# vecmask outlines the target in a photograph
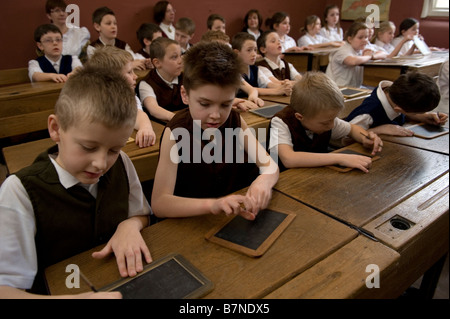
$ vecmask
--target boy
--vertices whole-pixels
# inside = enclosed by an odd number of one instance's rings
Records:
[[[102,7],[95,10],[92,17],[93,22],[95,30],[100,34],[97,40],[93,42],[88,46],[87,53],[89,58],[91,57],[97,47],[99,47],[107,45],[111,45],[116,47],[128,51],[132,55],[134,59],[133,64],[133,68],[143,70],[150,68],[148,60],[140,59],[135,54],[127,43],[117,38],[118,31],[117,22],[115,15],[113,11],[107,7]]]
[[[163,123],[167,122],[174,116],[173,112],[188,107],[182,101],[180,93],[180,87],[183,82],[181,50],[180,45],[174,40],[168,38],[160,37],[153,41],[150,47],[150,51],[151,61],[155,68],[150,71],[146,78],[139,83],[138,88],[138,95],[144,107],[149,114],[151,119]]]
[[[207,22],[207,29],[213,31],[220,31],[224,33],[226,33],[226,23],[224,17],[218,14],[212,14],[208,17]]]
[[[28,65],[29,77],[31,82],[42,81],[51,81],[59,83],[64,83],[76,68],[82,67],[82,63],[77,56],[66,55],[62,55],[63,40],[61,32],[58,27],[52,24],[45,24],[40,26],[35,30],[34,37],[37,47],[44,54],[35,60],[31,60]]]
[[[136,54],[140,54],[144,59],[150,59],[150,46],[152,42],[153,41],[157,38],[162,37],[162,31],[156,24],[150,23],[143,23],[139,28],[137,31],[137,37],[142,47],[142,49]]]
[[[372,132],[368,133],[360,127],[341,120],[336,116],[344,106],[344,99],[336,83],[323,73],[319,72],[308,72],[302,79],[294,85],[291,104],[275,115],[270,122],[269,149],[278,148],[279,163],[281,168],[312,167],[335,165],[357,168],[367,173],[371,165],[371,158],[364,156],[333,153],[327,153],[330,140],[337,140],[348,136],[365,147],[372,148],[372,155],[381,151],[383,144],[379,137]]]
[[[58,144],[37,157],[32,165],[8,177],[0,188],[0,273],[0,298],[37,297],[26,292],[46,294],[43,271],[47,267],[72,256],[107,242],[106,246],[100,251],[92,253],[94,258],[102,258],[114,252],[121,276],[133,276],[143,270],[142,252],[146,263],[152,261],[150,253],[139,231],[148,225],[148,219],[151,209],[142,192],[140,183],[132,162],[121,150],[133,130],[137,110],[133,105],[135,98],[124,78],[118,74],[99,69],[84,68],[71,77],[65,85],[55,106],[55,114],[49,115],[48,124],[50,136]],[[111,295],[100,295],[97,297],[120,297],[120,293]],[[90,292],[77,297],[95,297]]]
[[[255,138],[238,112],[232,110],[232,104],[241,81],[241,63],[234,52],[226,45],[216,42],[195,44],[185,55],[184,81],[181,92],[184,101],[190,107],[177,113],[167,125],[163,133],[160,149],[160,158],[156,172],[152,198],[152,206],[157,217],[185,217],[206,214],[239,214],[252,221],[260,209],[264,209],[269,204],[272,188],[278,180],[278,167]],[[229,194],[248,186],[246,196]],[[202,138],[196,134],[204,130]],[[235,133],[227,137],[229,130]],[[211,161],[211,152],[215,158]]]
[[[280,39],[278,33],[274,31],[265,31],[260,36],[257,41],[258,50],[264,58],[263,60],[256,63],[260,71],[274,83],[282,83],[287,82],[294,86],[294,83],[302,78],[300,74],[293,66],[293,65],[281,58],[282,54],[282,48]]]
[[[374,89],[370,97],[366,98],[362,104],[350,113],[345,120],[360,126],[377,134],[381,134],[401,136],[412,136],[413,132],[403,127],[407,119],[413,121],[421,122],[439,126],[447,121],[448,115],[443,113],[424,113],[432,110],[439,104],[440,96],[439,89],[434,80],[427,75],[417,72],[411,72],[403,75],[393,82],[389,81],[381,81],[378,87]]]
[[[181,18],[176,22],[175,27],[175,39],[180,45],[183,54],[193,45],[188,42],[194,37],[195,29],[195,24],[193,20],[185,17],[186,18]]]
[[[94,54],[87,64],[94,67],[100,67],[105,69],[119,72],[128,82],[133,92],[135,91],[137,75],[134,72],[132,66],[133,58],[129,52],[117,48],[113,46],[106,46],[96,50]],[[140,147],[148,147],[154,145],[156,140],[156,135],[152,127],[151,121],[143,110],[139,99],[136,95],[135,97],[137,108],[137,115],[134,128],[136,131],[135,142]]]
[[[233,37],[232,42],[232,47],[247,67],[247,71],[243,75],[243,77],[249,84],[257,89],[259,95],[290,95],[293,87],[288,83],[274,83],[261,72],[259,72],[258,66],[255,65],[257,54],[257,45],[254,36],[246,32],[240,32]],[[242,92],[237,95],[242,98]]]

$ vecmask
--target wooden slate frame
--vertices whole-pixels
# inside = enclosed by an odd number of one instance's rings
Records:
[[[236,216],[218,225],[209,231],[205,236],[206,239],[214,243],[236,251],[252,257],[258,257],[264,254],[275,241],[294,219],[296,215],[292,213],[288,213],[278,212],[266,209],[259,212],[256,221],[249,221],[240,216]],[[259,216],[261,216],[266,212],[276,213],[285,215],[283,219],[256,248],[253,248],[216,236],[228,226],[233,227],[231,223],[239,223],[241,226],[245,223],[244,227],[252,227],[250,224],[257,221]]]

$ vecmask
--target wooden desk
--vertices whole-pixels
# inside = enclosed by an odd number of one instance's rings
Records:
[[[284,57],[287,62],[291,63],[298,72],[317,71],[325,71],[329,61],[329,54],[336,51],[338,48],[331,47],[318,50],[314,50],[292,53],[284,53]]]
[[[144,181],[153,179],[155,174],[158,160],[160,137],[165,126],[152,122],[153,129],[155,130],[156,136],[156,142],[153,146],[145,148],[140,148],[132,141],[121,149],[131,158],[141,181]],[[34,160],[39,154],[55,144],[50,138],[7,147],[2,149],[9,175],[12,174],[27,166],[31,165]],[[134,131],[131,137],[135,138],[136,131]]]
[[[10,69],[0,70],[0,87],[2,86],[13,85],[30,82],[30,80],[28,74],[28,68],[18,68],[14,69]]]
[[[352,98],[344,98],[344,108],[338,115],[339,118],[344,118],[346,117],[368,97],[370,96],[371,92],[370,90],[367,90],[367,94],[366,94]],[[259,97],[264,100],[264,101],[289,105],[290,103],[291,96],[273,96],[264,95]]]
[[[341,173],[326,167],[293,169],[282,172],[275,188],[285,194],[296,199],[305,204],[327,214],[356,226],[361,227],[367,223],[385,212],[449,171],[449,156],[388,142],[384,142],[383,151],[379,160],[373,163],[371,171],[367,174],[355,169],[346,173]],[[364,148],[359,144],[353,144],[350,148],[360,151]]]
[[[60,83],[46,82],[37,82],[35,83],[29,83],[0,87],[0,138],[9,137],[17,135],[47,129],[47,117],[52,113],[60,92],[64,84]]]
[[[354,239],[358,235],[355,231],[340,223],[309,208],[294,200],[274,191],[269,209],[294,213],[298,215],[264,255],[258,258],[253,258],[218,245],[205,240],[205,234],[215,226],[226,218],[224,215],[210,215],[180,219],[167,219],[144,229],[142,234],[155,261],[171,253],[180,253],[214,283],[215,288],[204,298],[260,298],[265,296]],[[99,288],[120,278],[115,260],[112,256],[103,260],[95,260],[90,256],[94,249],[71,258],[48,268],[45,273],[51,294],[77,293],[90,290],[82,282],[79,289],[67,289],[65,285],[66,274],[65,269],[68,264],[76,264],[95,286]]]
[[[449,133],[432,139],[425,139],[414,136],[410,137],[404,137],[385,135],[379,135],[383,140],[398,144],[405,145],[421,149],[427,150],[444,154],[449,155]],[[447,122],[444,126],[448,128],[450,124]]]
[[[442,63],[449,58],[449,52],[435,52],[433,54],[416,59],[408,58],[399,58],[375,61],[364,64],[364,79],[363,84],[368,86],[377,87],[380,81],[385,80],[395,81],[400,75],[412,71],[417,71],[434,77],[438,75]]]

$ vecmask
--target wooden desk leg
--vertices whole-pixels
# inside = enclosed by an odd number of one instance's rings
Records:
[[[424,299],[432,299],[434,295],[441,273],[447,257],[448,253],[447,253],[436,262],[430,269],[426,271],[423,277],[419,290],[419,296]]]

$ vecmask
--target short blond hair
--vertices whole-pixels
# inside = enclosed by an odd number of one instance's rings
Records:
[[[135,96],[125,78],[118,72],[114,72],[104,68],[99,68],[91,66],[86,66],[69,78],[61,91],[60,95],[55,105],[55,112],[62,130],[66,130],[80,122],[100,123],[109,128],[113,128],[134,127],[137,111]]]
[[[325,111],[334,110],[337,112],[341,111],[344,107],[344,98],[339,88],[335,82],[323,72],[307,72],[300,81],[299,81],[294,85],[290,105],[295,111],[307,117],[314,117]]]
[[[97,48],[94,53],[89,60],[86,65],[89,66],[108,69],[115,71],[120,72],[126,64],[134,60],[132,55],[128,51],[112,46],[107,45],[102,47]]]

